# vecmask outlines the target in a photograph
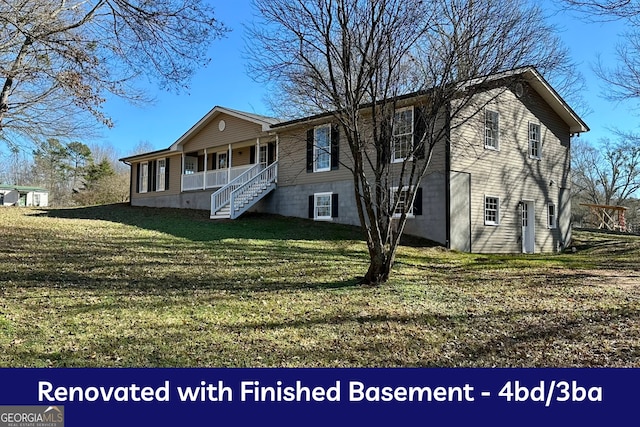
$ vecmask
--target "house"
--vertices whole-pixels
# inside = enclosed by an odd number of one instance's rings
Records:
[[[19,186],[0,184],[0,206],[16,206],[27,207],[31,206],[40,207],[46,207],[48,204],[48,190],[41,188],[35,187]]]
[[[533,67],[527,67],[509,72],[509,79],[497,75],[492,86],[475,94],[481,108],[468,108],[446,122],[449,143],[436,146],[428,173],[420,183],[404,233],[428,238],[456,250],[481,253],[552,252],[563,249],[571,240],[570,161],[571,137],[590,129]],[[288,122],[217,106],[168,148],[121,159],[131,165],[131,204],[138,206],[208,209],[212,218],[235,218],[248,210],[357,225],[359,221],[355,207],[352,175],[344,165],[349,163],[350,152],[328,114]],[[411,141],[416,128],[419,95],[404,97],[395,119],[406,125],[393,132],[399,141]],[[389,161],[402,160],[402,155],[394,151]]]

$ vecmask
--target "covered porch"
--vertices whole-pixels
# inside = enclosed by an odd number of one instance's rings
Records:
[[[277,161],[277,144],[275,140],[263,142],[259,139],[253,143],[233,144],[226,146],[212,147],[201,150],[182,154],[182,166],[181,191],[194,191],[221,188],[257,164],[269,165]]]

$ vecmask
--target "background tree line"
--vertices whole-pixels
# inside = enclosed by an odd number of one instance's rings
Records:
[[[103,204],[127,202],[129,198],[130,174],[129,167],[118,161],[118,155],[112,147],[95,145],[91,147],[81,142],[63,143],[57,139],[51,138],[40,144],[31,154],[14,148],[7,156],[2,163],[7,166],[0,169],[0,183],[42,187],[50,190],[49,203],[53,206],[66,206]],[[141,145],[139,150],[146,150]]]
[[[627,207],[626,215],[627,223],[635,231],[640,231],[640,201],[637,194],[640,189],[640,136],[629,134],[618,134],[615,140],[606,139],[594,144],[587,140],[575,139],[572,144],[572,181],[573,199],[572,208],[575,226],[591,226],[589,210],[584,204],[619,206]]]
[[[612,129],[612,137],[595,143],[585,140],[575,139],[572,144],[573,198],[573,207],[574,225],[589,225],[588,210],[582,203],[606,205],[615,205],[627,207],[627,222],[635,232],[640,231],[640,203],[638,191],[640,187],[640,135],[632,132],[622,132]],[[628,30],[620,35],[615,47],[615,65],[603,64],[600,58],[592,65],[603,84],[603,96],[607,99],[619,102],[624,101],[637,102],[640,97],[640,39],[640,5],[639,1],[619,0],[565,0],[567,11],[576,12],[581,19],[595,22],[618,21],[627,25]]]
[[[178,92],[188,87],[193,73],[210,61],[208,50],[211,42],[224,36],[228,30],[215,16],[213,6],[209,0],[158,0],[154,1],[106,0],[5,0],[0,3],[0,145],[0,182],[15,185],[38,185],[50,190],[50,203],[64,205],[122,202],[128,199],[129,177],[128,167],[116,161],[118,157],[113,149],[75,141],[98,136],[103,126],[110,127],[114,124],[103,107],[108,97],[123,99],[139,105],[151,100],[143,86],[147,82],[156,82],[160,88]]]

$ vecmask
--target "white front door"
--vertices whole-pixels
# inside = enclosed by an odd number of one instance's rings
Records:
[[[259,148],[259,159],[258,163],[266,165],[268,156],[268,146],[266,145],[261,145]]]
[[[535,253],[535,217],[534,202],[530,201],[522,201],[522,249],[523,253]]]

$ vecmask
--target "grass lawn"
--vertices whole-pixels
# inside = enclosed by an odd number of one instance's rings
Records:
[[[234,221],[212,222],[201,212],[151,209],[116,205],[74,209],[0,209],[0,366],[185,366],[248,367],[437,366],[640,366],[640,238],[584,232],[575,233],[577,254],[514,256],[459,254],[432,247],[402,246],[390,283],[379,287],[359,287],[357,279],[367,268],[366,249],[355,228],[288,218],[250,217]]]

